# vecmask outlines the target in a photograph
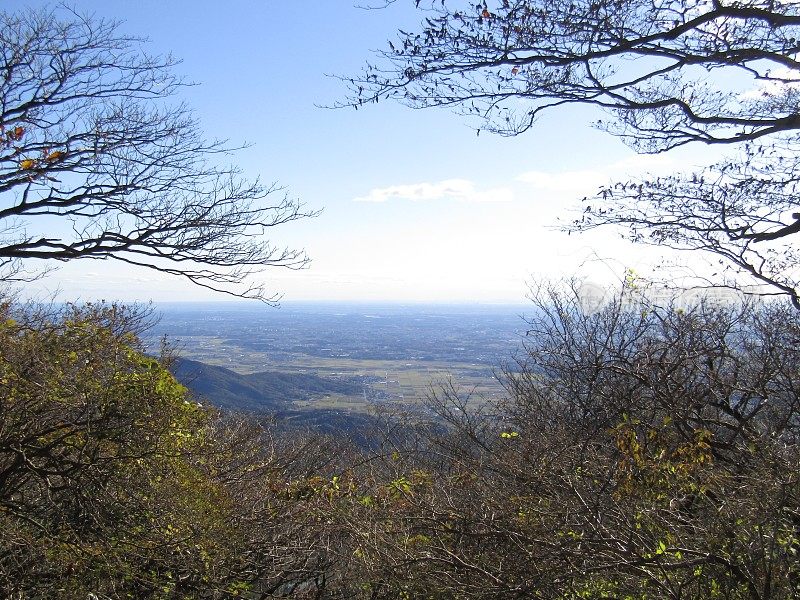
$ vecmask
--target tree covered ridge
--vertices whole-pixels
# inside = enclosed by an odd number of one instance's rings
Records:
[[[297,438],[283,442],[278,453],[268,431],[256,423],[220,415],[192,400],[160,361],[145,355],[135,332],[142,316],[118,306],[89,306],[51,312],[29,311],[7,303],[3,305],[0,446],[0,594],[10,598],[105,598],[234,597],[250,587],[268,594],[316,576],[326,567],[325,540],[335,535],[319,526],[313,502],[296,503],[291,490],[310,473],[326,472],[325,441]]]

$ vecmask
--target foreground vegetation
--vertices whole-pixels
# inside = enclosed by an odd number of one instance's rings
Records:
[[[136,334],[144,316],[115,306],[92,306],[47,312],[8,305],[2,307],[0,403],[0,596],[8,598],[151,598],[235,597],[247,589],[258,590],[258,598],[318,576],[327,568],[331,553],[326,550],[336,535],[319,516],[324,500],[303,492],[306,477],[327,475],[331,467],[327,456],[336,455],[328,441],[296,437],[278,442],[261,425],[220,415],[193,402],[161,362],[143,354]]]
[[[428,399],[442,421],[423,423],[389,415],[372,451],[359,451],[342,440],[323,436],[279,433],[267,423],[219,413],[196,404],[159,361],[143,354],[138,337],[146,316],[117,306],[91,306],[54,311],[3,304],[0,451],[0,595],[11,598],[637,598],[791,598],[800,592],[798,389],[800,322],[795,311],[783,305],[699,306],[686,310],[630,302],[622,295],[595,314],[584,313],[574,290],[541,289],[525,352],[503,377],[506,398],[482,404],[447,388]]]

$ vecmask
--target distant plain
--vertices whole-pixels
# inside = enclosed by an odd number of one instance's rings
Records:
[[[368,412],[377,405],[419,406],[434,387],[451,382],[461,390],[478,398],[495,397],[503,392],[495,376],[501,365],[510,363],[521,348],[525,325],[522,317],[527,307],[503,305],[429,305],[305,304],[285,305],[278,309],[249,303],[176,303],[156,306],[159,322],[148,332],[148,341],[153,346],[164,336],[180,358],[227,369],[250,379],[259,374],[279,380],[278,374],[313,376],[332,383],[350,382],[347,392],[311,390],[306,394],[293,394],[284,407],[295,411],[328,410],[359,413]],[[202,400],[219,403],[219,398],[207,397]]]

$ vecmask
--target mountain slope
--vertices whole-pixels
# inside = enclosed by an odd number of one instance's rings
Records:
[[[218,407],[237,410],[265,412],[275,412],[288,409],[292,401],[320,398],[330,394],[358,395],[362,392],[362,382],[357,378],[334,379],[306,373],[265,372],[243,375],[226,368],[207,364],[184,358],[177,358],[172,366],[171,370],[178,380],[192,391],[199,399],[208,401]]]

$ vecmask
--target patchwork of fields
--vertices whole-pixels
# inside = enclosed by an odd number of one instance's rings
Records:
[[[326,409],[353,412],[366,412],[376,405],[417,406],[435,386],[451,381],[460,389],[477,397],[493,397],[503,392],[494,374],[501,364],[510,362],[520,347],[524,323],[521,317],[525,307],[493,306],[425,306],[301,305],[278,309],[235,303],[173,305],[159,306],[160,321],[150,332],[153,341],[165,336],[182,358],[227,369],[246,378],[261,375],[260,381],[282,380],[281,373],[290,376],[315,376],[315,381],[350,382],[344,394],[340,389],[328,391],[318,385],[303,397],[293,387],[287,406],[294,410]]]

